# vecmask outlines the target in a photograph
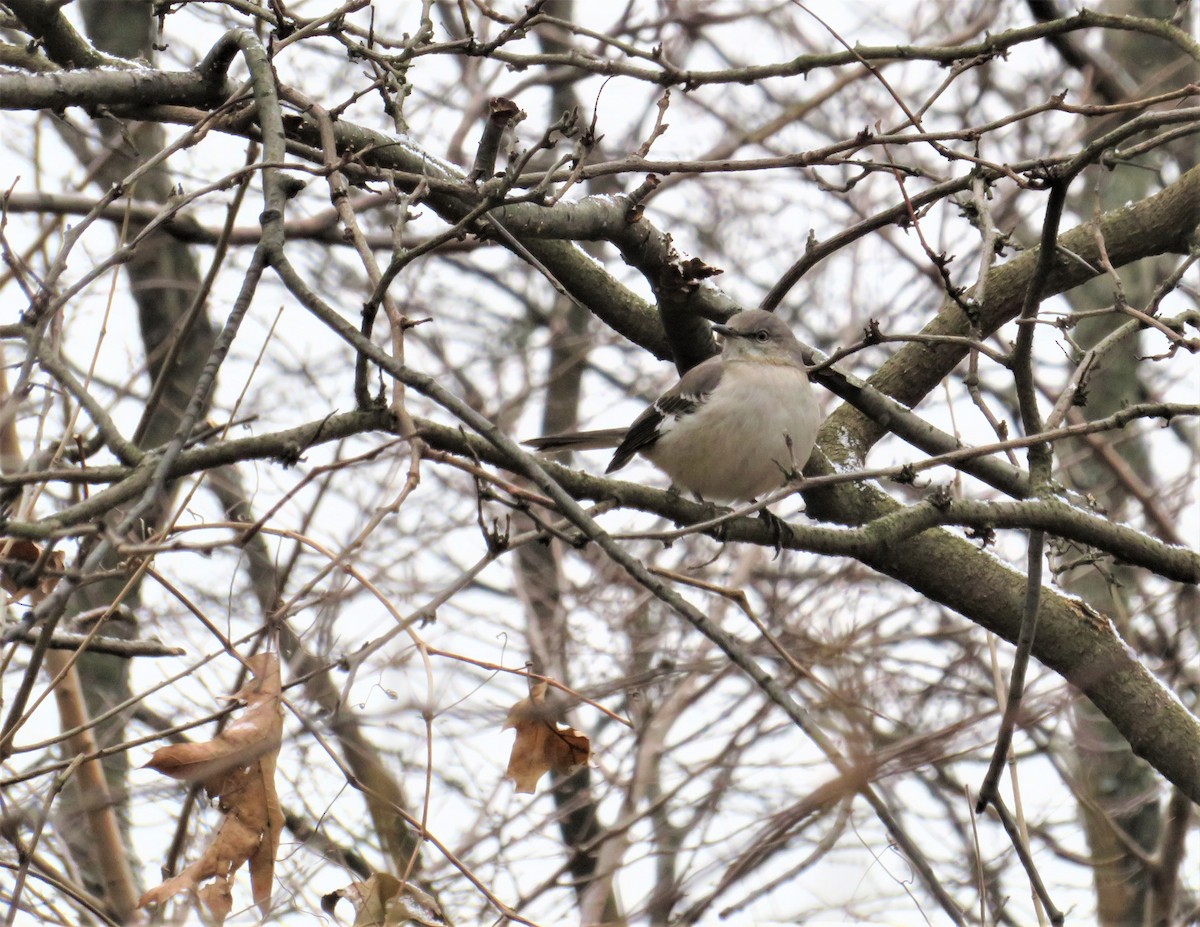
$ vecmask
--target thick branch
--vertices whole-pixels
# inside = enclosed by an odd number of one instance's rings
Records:
[[[1034,656],[1075,685],[1113,722],[1135,751],[1195,801],[1200,802],[1200,722],[1142,665],[1108,620],[1087,609],[1083,604],[1047,588],[1041,591]],[[973,543],[940,530],[928,530],[898,543],[851,549],[857,536],[822,527],[794,526],[784,545],[822,553],[847,554],[959,613],[1013,643],[1018,638],[1027,590],[1026,577],[979,550]],[[615,499],[619,504],[654,511],[686,524],[712,515],[712,509],[648,487],[598,478],[542,462],[542,466],[560,485],[583,498]],[[902,507],[882,491],[867,484],[855,483],[808,494],[810,515],[829,517],[822,500],[830,498],[839,519],[849,514],[858,525],[901,512]],[[482,438],[469,438],[458,430],[421,422],[421,436],[432,447],[501,460]],[[758,520],[745,518],[726,523],[725,538],[771,544],[770,529]],[[826,471],[830,479],[842,476]]]
[[[1159,253],[1186,253],[1189,239],[1200,220],[1200,167],[1195,167],[1159,193],[1131,205],[1103,213],[1096,222],[1078,226],[1058,236],[1058,253],[1050,270],[1043,296],[1061,293],[1102,274],[1098,240],[1104,241],[1110,264],[1116,268]],[[957,344],[914,343],[899,350],[868,379],[870,386],[908,406],[913,406],[940,383],[967,354],[967,348]],[[993,269],[987,277],[985,302],[979,307],[978,330],[984,335],[990,334],[1019,313],[1029,281],[1037,265],[1040,251],[1035,248]],[[821,448],[832,449],[838,445],[831,440],[837,434],[843,447],[849,437],[859,458],[884,434],[884,429],[853,408],[843,406],[830,416],[822,428]],[[969,337],[972,326],[956,302],[947,298],[937,316],[921,330],[922,335]]]
[[[165,105],[186,105],[204,107],[218,102],[224,90],[224,74],[218,71],[203,72],[199,71],[172,72],[143,68],[124,70],[80,70],[34,74],[0,73],[0,108],[10,110],[64,109],[70,106]]]

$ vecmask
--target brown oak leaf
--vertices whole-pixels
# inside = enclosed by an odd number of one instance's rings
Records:
[[[48,596],[58,583],[64,568],[65,558],[62,551],[53,551],[46,561],[36,584],[32,586],[23,585],[29,580],[23,574],[19,564],[27,564],[32,567],[42,556],[42,549],[31,541],[9,538],[0,543],[0,558],[10,562],[0,569],[0,587],[16,600],[28,598],[30,604],[35,606]]]
[[[210,797],[218,796],[225,776],[253,762],[265,754],[278,752],[282,728],[279,705],[280,679],[277,655],[272,654],[258,654],[246,660],[254,674],[232,699],[246,702],[245,712],[235,719],[212,742],[175,744],[156,750],[146,766],[170,777],[186,781],[203,783]]]
[[[517,793],[535,793],[538,780],[548,771],[568,773],[589,762],[591,753],[589,737],[574,729],[557,725],[546,703],[548,683],[540,682],[533,686],[529,697],[515,704],[508,713],[503,729],[513,728],[517,731],[505,777],[514,781]]]
[[[224,816],[203,856],[176,875],[144,894],[138,905],[161,904],[184,890],[193,890],[217,923],[222,923],[232,907],[232,881],[241,865],[248,863],[253,900],[266,914],[272,891],[273,869],[284,819],[274,784],[277,755],[282,738],[281,685],[278,654],[261,653],[246,659],[253,676],[234,697],[247,703],[244,713],[213,741],[197,744],[173,745],[156,750],[147,766],[174,778],[202,782]]]
[[[351,902],[357,914],[352,927],[405,927],[412,924],[434,926],[448,924],[436,899],[412,883],[406,883],[386,872],[375,872],[365,881],[355,881],[348,886],[322,896],[321,907],[326,914],[333,916],[337,904],[342,898]]]

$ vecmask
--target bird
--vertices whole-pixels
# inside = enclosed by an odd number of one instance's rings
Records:
[[[759,497],[786,484],[805,465],[813,449],[821,416],[804,364],[800,344],[783,320],[764,310],[744,310],[712,329],[723,338],[722,352],[687,370],[676,384],[660,396],[626,428],[560,433],[522,442],[539,451],[616,448],[605,474],[614,473],[639,453],[670,478],[674,487],[682,487],[704,501],[723,503],[756,501]]]

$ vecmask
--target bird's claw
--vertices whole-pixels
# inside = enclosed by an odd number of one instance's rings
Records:
[[[730,539],[728,520],[721,520],[713,527],[713,538],[723,545],[726,544]],[[729,514],[732,510],[728,507],[717,505],[712,503],[704,502],[712,511],[712,518],[719,518]]]
[[[774,551],[773,559],[777,559],[782,552],[784,539],[790,535],[790,529],[785,521],[765,508],[759,511],[758,517],[769,525]]]

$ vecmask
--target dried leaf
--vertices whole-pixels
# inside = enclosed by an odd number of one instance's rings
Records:
[[[65,565],[65,557],[63,551],[53,551],[47,561],[36,586],[24,586],[20,581],[24,579],[15,566],[7,566],[0,571],[0,588],[12,595],[14,600],[28,598],[31,605],[35,606],[47,597],[53,590],[59,581]],[[18,561],[32,565],[37,563],[42,555],[42,548],[28,540],[8,538],[0,546],[0,557],[10,561]]]
[[[213,920],[218,924],[223,923],[232,909],[232,895],[230,883],[227,879],[219,879],[199,889],[197,894],[200,900],[208,910]]]
[[[700,259],[694,257],[680,262],[679,267],[685,279],[691,282],[695,282],[722,274],[723,270],[709,265]]]
[[[253,762],[268,753],[277,753],[281,735],[281,720],[278,703],[280,684],[278,661],[274,654],[257,654],[247,661],[255,675],[233,698],[246,701],[246,711],[211,742],[175,744],[157,749],[146,766],[172,778],[203,783],[211,798],[222,792],[222,782],[228,774]],[[264,665],[263,657],[275,658],[271,666]]]
[[[348,900],[355,909],[356,917],[352,927],[406,927],[412,923],[432,926],[448,924],[437,901],[429,894],[411,883],[405,883],[388,873],[375,871],[367,881],[355,881],[348,886],[325,895],[321,902],[322,910],[332,917],[337,904],[342,899]]]
[[[374,927],[385,924],[387,902],[401,890],[401,881],[391,874],[376,872],[366,882],[356,881],[344,888],[328,894],[322,898],[322,908],[328,914],[332,915],[338,901],[343,898],[349,901],[355,909],[356,917],[353,927]]]
[[[274,785],[277,753],[277,749],[261,759],[258,764],[265,793],[265,805],[267,816],[267,827],[257,849],[250,858],[248,867],[251,879],[252,895],[254,902],[265,915],[269,905],[272,891],[274,864],[279,846],[280,836],[284,823],[284,816]]]
[[[510,710],[502,729],[513,728],[517,731],[505,777],[514,782],[518,793],[535,793],[538,780],[548,771],[568,773],[589,762],[591,753],[590,742],[587,736],[572,728],[560,727],[551,716],[546,705],[547,683],[541,682],[532,687],[530,696],[515,704]]]
[[[270,901],[275,857],[284,820],[274,785],[277,755],[282,735],[282,715],[279,702],[281,688],[278,655],[266,652],[247,659],[254,677],[235,696],[247,703],[244,713],[217,738],[204,744],[175,745],[156,751],[148,766],[175,778],[203,782],[224,816],[203,856],[174,877],[145,893],[138,905],[161,904],[184,890],[193,890],[219,925],[232,909],[232,883],[238,869],[248,862],[253,899],[265,915]]]

